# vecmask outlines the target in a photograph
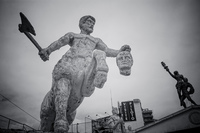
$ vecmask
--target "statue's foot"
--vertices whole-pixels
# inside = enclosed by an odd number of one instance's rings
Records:
[[[67,121],[63,120],[56,120],[54,124],[54,132],[57,133],[68,133],[69,125]]]

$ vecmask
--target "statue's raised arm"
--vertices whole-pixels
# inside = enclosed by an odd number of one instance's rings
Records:
[[[68,44],[68,45],[72,45],[73,39],[74,41],[73,33],[68,33],[66,34],[59,39],[50,44],[48,47],[43,49],[38,53],[43,61],[45,61],[49,59],[49,55],[54,51],[59,49],[64,46]]]

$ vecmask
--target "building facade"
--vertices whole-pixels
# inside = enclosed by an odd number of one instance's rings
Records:
[[[144,126],[134,130],[135,133],[165,133],[169,132],[174,133],[186,133],[184,132],[199,133],[200,131],[200,106],[198,105],[194,105],[178,111],[174,113],[162,118]]]
[[[125,125],[125,128],[131,127],[132,130],[134,130],[138,128],[142,127],[149,123],[154,122],[153,115],[153,111],[148,109],[149,108],[143,109],[142,108],[141,103],[139,99],[133,99],[133,101],[129,101],[121,102],[121,106],[120,107],[122,114]]]

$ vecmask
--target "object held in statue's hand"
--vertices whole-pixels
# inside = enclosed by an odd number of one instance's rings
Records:
[[[127,51],[122,51],[117,55],[116,60],[118,68],[119,66],[120,74],[121,74],[125,76],[129,76],[131,73],[131,68],[133,64],[133,59],[131,53]]]

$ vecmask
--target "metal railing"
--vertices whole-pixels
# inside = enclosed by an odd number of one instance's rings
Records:
[[[85,123],[78,123],[70,125],[69,131],[67,132],[72,133],[92,133],[92,123],[91,122],[87,122]]]
[[[20,129],[26,131],[35,131],[35,129],[27,125],[11,119],[4,116],[0,115],[0,129],[4,129],[8,130],[9,129]]]

